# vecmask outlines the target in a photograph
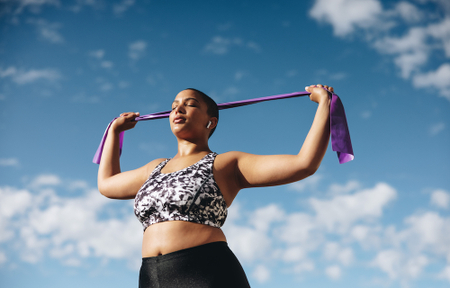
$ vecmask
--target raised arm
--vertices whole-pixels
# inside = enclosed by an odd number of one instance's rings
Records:
[[[323,87],[333,92],[333,87],[318,85],[311,85],[305,89],[311,93],[310,99],[318,104],[317,109],[313,123],[299,153],[295,155],[256,155],[240,152],[230,152],[223,154],[224,163],[229,163],[217,169],[224,168],[222,171],[229,171],[228,174],[235,183],[233,190],[237,191],[243,188],[279,185],[290,183],[303,179],[315,173],[319,167],[327,149],[330,135],[330,126],[329,122],[330,106],[330,100],[327,92]],[[233,167],[233,169],[228,170],[224,166]]]
[[[145,181],[149,174],[149,170],[151,166],[158,161],[158,159],[151,162],[137,169],[121,173],[120,162],[119,134],[123,131],[134,128],[137,122],[132,120],[140,114],[138,113],[122,113],[112,124],[110,128],[104,145],[103,152],[98,172],[98,189],[105,197],[116,199],[130,199],[134,198],[140,188]]]

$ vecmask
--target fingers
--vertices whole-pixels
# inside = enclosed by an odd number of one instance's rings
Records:
[[[129,119],[133,119],[139,116],[141,114],[138,112],[124,112],[126,113],[122,113],[121,112],[120,117],[123,117],[128,120]]]
[[[119,117],[115,120],[113,124],[113,128],[118,130],[119,131],[124,131],[133,128],[136,124],[138,122],[133,120],[140,115],[139,112],[124,112],[126,113],[121,113]]]
[[[315,87],[324,88],[328,91],[332,93],[334,92],[334,88],[330,86],[327,85],[318,84],[314,85],[306,86],[305,89],[307,92],[312,92],[312,88],[317,88]]]

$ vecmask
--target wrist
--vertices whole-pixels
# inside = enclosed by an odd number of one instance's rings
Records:
[[[323,97],[320,98],[318,102],[319,105],[325,105],[329,106],[331,103],[331,98],[328,94],[327,92],[327,95]]]
[[[115,135],[119,135],[122,131],[119,130],[117,126],[116,124],[115,126],[115,120],[111,125],[109,130],[108,133],[109,134]]]

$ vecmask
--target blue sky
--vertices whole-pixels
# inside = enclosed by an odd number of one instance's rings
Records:
[[[232,205],[224,229],[231,247],[242,263],[253,287],[449,287],[450,281],[450,1],[439,0],[382,1],[378,0],[252,1],[202,1],[2,0],[0,7],[0,208],[0,287],[137,287],[142,229],[132,210],[132,201],[115,201],[102,197],[96,189],[97,165],[90,162],[109,121],[126,110],[144,114],[167,110],[176,94],[184,88],[194,87],[223,102],[301,91],[306,85],[320,83],[333,86],[345,105],[356,159],[341,166],[330,147],[319,170],[310,178],[287,186],[242,190]],[[236,150],[259,154],[293,154],[298,152],[312,122],[316,105],[304,97],[269,102],[222,111],[218,128],[210,142],[211,149],[219,153]],[[156,158],[174,156],[177,146],[166,119],[139,123],[135,129],[126,132],[122,165],[123,170],[137,168]]]

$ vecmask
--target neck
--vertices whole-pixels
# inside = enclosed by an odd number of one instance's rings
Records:
[[[182,139],[178,139],[178,152],[176,156],[174,157],[181,157],[194,155],[206,152],[212,152],[209,148],[208,143],[207,141],[203,141],[200,143],[194,143],[188,140]]]

